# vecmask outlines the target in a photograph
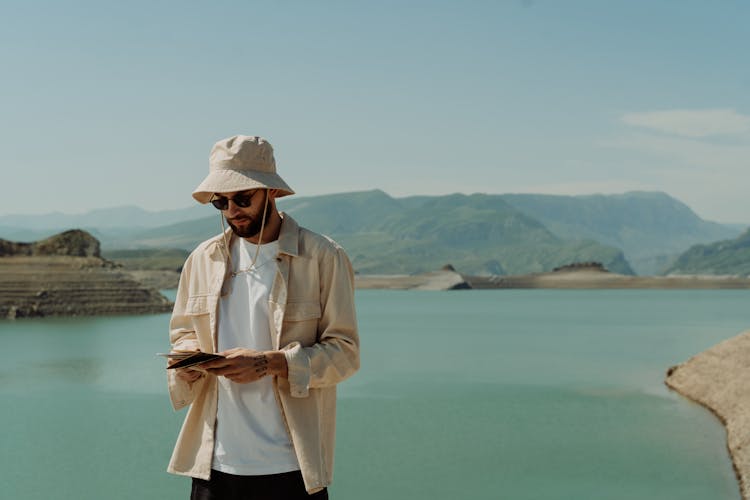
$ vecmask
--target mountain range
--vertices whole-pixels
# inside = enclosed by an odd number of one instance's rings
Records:
[[[433,270],[449,263],[466,274],[517,274],[546,271],[574,262],[601,261],[610,270],[626,274],[655,274],[668,268],[689,246],[736,238],[741,232],[738,228],[703,220],[685,204],[662,192],[633,192],[617,195],[564,196],[529,194],[418,196],[395,198],[379,190],[318,196],[282,198],[278,206],[305,226],[334,238],[346,248],[357,271],[370,274],[414,273]],[[196,206],[186,209],[151,213],[135,207],[101,210],[79,215],[0,216],[0,239],[38,239],[71,227],[85,228],[101,240],[103,250],[146,248],[192,249],[201,241],[221,231],[219,214],[212,207]]]
[[[750,228],[735,239],[716,242],[712,244],[703,244],[695,245],[682,254],[664,271],[669,274],[704,274],[727,275],[745,275],[750,276]]]
[[[505,199],[515,207],[540,221],[558,236],[577,239],[593,239],[603,244],[616,247],[623,251],[632,267],[640,274],[655,274],[665,268],[674,258],[693,244],[713,241],[734,237],[740,232],[737,228],[703,220],[686,205],[662,192],[631,192],[624,194],[611,195],[563,196],[537,195],[506,195]]]

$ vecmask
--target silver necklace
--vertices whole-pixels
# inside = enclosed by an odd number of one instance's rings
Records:
[[[232,272],[230,276],[235,277],[241,274],[245,274],[258,269],[270,262],[276,259],[274,258],[270,258],[257,265],[253,262],[249,267]]]
[[[231,273],[231,277],[235,277],[241,274],[251,273],[253,270],[257,270],[264,266],[268,263],[276,259],[276,255],[273,254],[258,264],[258,260],[262,257],[260,244],[255,248],[255,255],[248,267],[239,269]],[[268,254],[270,249],[271,253],[274,251],[270,248],[265,250],[265,253]]]

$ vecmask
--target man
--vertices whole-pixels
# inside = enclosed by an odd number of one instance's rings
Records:
[[[193,477],[191,500],[328,498],[326,487],[332,482],[333,465],[336,385],[359,369],[359,342],[353,295],[353,270],[345,253],[334,241],[298,226],[290,216],[277,211],[276,199],[294,193],[277,173],[272,146],[261,137],[237,136],[217,142],[210,153],[209,174],[192,194],[199,203],[213,203],[230,228],[199,245],[184,264],[170,325],[170,339],[173,351],[219,352],[223,357],[192,367],[167,370],[170,396],[175,410],[190,405],[167,471]]]

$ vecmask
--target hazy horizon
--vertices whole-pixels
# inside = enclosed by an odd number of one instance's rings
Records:
[[[60,215],[68,217],[84,216],[97,212],[104,212],[113,210],[136,209],[155,214],[163,212],[190,210],[205,210],[206,217],[215,215],[215,210],[209,205],[202,205],[191,198],[192,202],[185,206],[171,207],[160,209],[150,209],[134,204],[126,204],[96,207],[76,212],[57,211],[37,214],[29,213],[0,213],[0,218],[7,217],[34,217],[54,215]],[[463,193],[456,192],[443,195],[432,195],[410,194],[399,196],[395,196],[379,188],[374,189],[325,193],[313,195],[296,194],[290,197],[280,200],[282,211],[284,202],[292,199],[305,198],[312,198],[320,196],[332,196],[379,190],[384,192],[389,196],[396,199],[424,196],[447,196],[457,194],[467,196],[478,194],[494,196],[513,195],[536,195],[548,193],[489,193],[485,192]],[[621,193],[587,193],[576,195],[560,195],[550,194],[554,196],[575,196],[579,197],[594,196],[614,196],[640,192],[660,193],[672,196],[668,193],[661,191],[628,191]],[[750,221],[734,220],[726,221],[709,219],[696,212],[697,216],[706,221],[719,223],[730,226],[750,226]],[[671,196],[680,202],[685,202]],[[690,209],[694,208],[687,205]]]
[[[98,208],[134,205],[152,211],[190,207],[190,194],[207,172],[209,150],[215,141],[234,134],[263,135],[274,145],[280,174],[302,197],[379,188],[395,197],[460,193],[610,194],[631,191],[663,191],[687,204],[705,220],[736,224],[750,217],[750,197],[745,196],[750,180],[750,69],[742,57],[750,21],[750,3],[742,1],[658,3],[645,1],[544,0],[379,2],[247,2],[177,3],[12,0],[3,4],[0,57],[5,72],[0,84],[0,139],[3,180],[0,214],[82,213]]]

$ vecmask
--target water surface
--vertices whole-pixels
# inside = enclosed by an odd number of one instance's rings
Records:
[[[362,371],[340,386],[336,476],[331,497],[342,499],[453,499],[457,498],[560,499],[740,499],[726,449],[724,430],[710,413],[668,391],[662,383],[666,368],[748,328],[748,291],[582,291],[508,290],[435,293],[367,290],[356,293],[362,340]],[[1,424],[5,434],[0,463],[8,498],[31,499],[176,499],[188,497],[188,480],[164,473],[183,415],[172,411],[165,391],[163,361],[153,354],[167,349],[167,315],[133,317],[28,320],[0,323],[5,359],[0,368]]]

